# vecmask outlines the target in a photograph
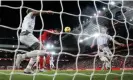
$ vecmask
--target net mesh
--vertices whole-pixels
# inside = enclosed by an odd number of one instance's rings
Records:
[[[91,16],[83,14],[81,9],[80,2],[81,1],[77,0],[78,10],[79,8],[79,15],[75,14],[64,12],[63,3],[62,5],[62,0],[60,0],[61,10],[60,12],[53,11],[54,14],[58,14],[60,15],[61,31],[59,34],[59,36],[60,48],[61,48],[57,58],[56,64],[56,68],[53,74],[42,73],[38,73],[37,70],[33,75],[32,73],[33,78],[31,79],[36,80],[36,76],[40,75],[45,76],[52,76],[52,80],[56,80],[56,78],[59,74],[60,75],[72,76],[71,80],[77,80],[77,76],[81,75],[85,77],[87,77],[87,79],[93,80],[94,76],[98,75],[103,76],[101,75],[105,75],[104,79],[107,80],[109,75],[113,75],[120,76],[120,80],[124,80],[123,76],[126,74],[131,75],[133,74],[130,72],[125,72],[126,62],[129,57],[133,57],[131,54],[130,56],[130,50],[133,50],[128,47],[133,45],[128,43],[130,42],[128,41],[133,41],[133,39],[130,38],[129,32],[129,28],[128,25],[132,26],[133,24],[131,23],[132,19],[128,19],[127,15],[133,10],[130,5],[128,6],[124,5],[125,2],[123,0],[119,1],[116,1],[116,4],[112,1],[110,0],[106,2],[107,1],[93,1],[94,7],[96,11],[96,13],[92,16],[91,14]],[[116,49],[120,47],[118,46],[116,47],[113,41],[113,47],[111,50],[113,51],[114,57],[117,56],[124,58],[124,62],[122,67],[122,71],[119,75],[119,73],[112,72],[112,70],[111,69],[103,73],[97,73],[96,71],[97,59],[97,55],[85,54],[81,54],[80,43],[84,41],[85,40],[87,40],[89,41],[92,36],[95,32],[100,32],[100,28],[106,25],[104,25],[100,26],[107,20],[108,20],[111,22],[110,27],[112,27],[114,32],[112,36],[114,39],[117,38],[121,38],[121,39],[126,41],[125,45],[126,49],[117,51]],[[16,28],[0,24],[1,29],[2,28],[6,28],[10,30],[17,31],[17,37],[18,41],[17,48],[14,50],[3,49],[1,48],[0,50],[5,51],[11,52],[15,52],[14,57],[14,62],[16,58],[16,54],[20,51],[26,52],[27,51],[19,50],[20,45],[19,36],[19,32],[21,29],[21,25],[23,20],[22,15],[22,8],[29,8],[31,7],[24,6],[24,4],[23,0],[21,2],[21,3],[20,7],[14,7],[7,5],[3,5],[1,0],[0,2],[0,6],[1,8],[5,7],[13,9],[19,9],[20,17],[20,23],[18,27]],[[78,35],[77,39],[78,53],[75,55],[71,53],[64,52],[63,50],[62,39],[63,39],[62,36],[64,33],[67,34]],[[63,54],[72,56],[76,58],[75,65],[75,72],[73,73],[59,72],[59,62],[60,56]],[[80,30],[79,34],[73,33],[66,33],[63,31],[64,29],[63,21],[62,16],[63,14],[72,16],[77,17],[78,17],[79,25],[79,30]],[[93,57],[93,62],[91,63],[92,67],[90,74],[87,74],[80,72],[79,67],[79,57],[82,56],[89,56]],[[115,27],[118,23],[123,23],[124,26],[125,24],[125,28],[127,36],[125,37],[124,37],[117,35],[117,31]],[[16,72],[15,69],[15,63],[14,63],[10,74],[8,74],[4,72],[0,72],[0,74],[9,75],[9,80],[13,80],[13,75],[15,74],[28,75],[21,72]],[[107,8],[103,8],[104,11],[103,14],[107,13],[105,12],[110,12],[107,14],[110,14],[110,17],[104,16],[99,14],[101,13],[98,9],[99,6],[98,6],[97,2],[101,3],[107,6]],[[42,14],[40,14],[41,24],[42,22],[42,28],[39,30],[34,30],[35,32],[39,32],[40,34],[41,35],[43,31],[47,31],[50,32],[48,30],[44,30],[44,23],[45,23],[42,17]],[[116,9],[117,8],[119,9],[121,14],[120,19],[113,18],[115,17],[113,9]],[[124,55],[114,54],[122,51],[126,51],[127,54],[123,56]],[[88,18],[91,20],[82,23],[82,17]],[[44,11],[43,8],[43,1],[41,0],[41,7],[40,11]],[[88,25],[86,31],[85,31],[84,27],[87,23]],[[129,13],[125,13],[123,9],[125,9],[129,11]],[[101,20],[99,18],[106,19],[104,20],[99,21]],[[121,6],[117,5],[117,4],[121,4]],[[129,15],[129,17],[132,17],[132,15]],[[80,40],[82,39],[80,38],[84,38],[84,40]],[[94,52],[97,53],[98,51],[98,50]],[[89,73],[89,70],[85,70],[88,71]],[[128,24],[127,26],[127,22]],[[94,22],[96,23],[93,23]],[[92,28],[93,27],[95,28]]]

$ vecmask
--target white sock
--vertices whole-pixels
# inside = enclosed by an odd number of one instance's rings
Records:
[[[108,63],[108,67],[110,68],[111,67],[111,63],[109,61]]]
[[[105,65],[106,69],[108,69],[108,62],[106,62]]]
[[[108,62],[110,61],[106,62],[106,69],[109,68],[110,68],[110,62]]]
[[[31,69],[36,62],[37,58],[36,60],[36,57],[32,58],[31,58],[26,68]]]

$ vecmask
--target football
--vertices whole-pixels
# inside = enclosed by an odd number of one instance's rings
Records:
[[[65,27],[64,31],[66,32],[70,32],[71,30],[72,29],[68,26],[66,27]]]

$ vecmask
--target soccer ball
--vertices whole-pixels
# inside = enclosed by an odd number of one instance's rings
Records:
[[[71,28],[67,26],[68,27],[65,27],[64,31],[66,32],[70,32],[71,30]]]

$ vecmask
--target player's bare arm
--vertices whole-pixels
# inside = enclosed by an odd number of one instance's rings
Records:
[[[50,10],[46,11],[32,11],[33,16],[40,15],[40,13],[43,14],[52,14],[52,11]]]
[[[119,41],[114,40],[114,43],[120,46],[124,46],[124,44],[122,43],[117,42]]]
[[[110,36],[108,34],[109,39],[111,40],[116,44],[120,46],[124,46],[124,44],[119,42],[115,40]]]

